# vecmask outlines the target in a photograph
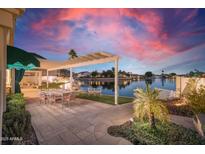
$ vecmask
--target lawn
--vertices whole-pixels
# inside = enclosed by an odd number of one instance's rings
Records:
[[[127,122],[121,125],[117,126],[112,126],[108,128],[108,133],[113,136],[119,137],[123,137],[125,138],[134,144],[159,145],[194,145],[205,144],[205,140],[200,137],[196,132],[190,129],[184,128],[183,126],[177,125],[173,123],[162,123],[158,121],[156,124],[156,129],[151,129],[148,122],[144,122],[136,121],[136,119],[133,123],[129,122]]]
[[[48,88],[49,89],[59,89],[61,85],[64,85],[66,83],[60,82],[58,83],[49,83]],[[42,89],[47,89],[47,86],[45,82],[43,82],[41,87],[39,88]]]
[[[81,93],[76,96],[79,98],[86,99],[100,102],[108,104],[114,104],[114,96],[108,95],[95,95],[83,93]],[[133,101],[133,98],[125,97],[118,97],[118,103],[120,104],[124,104],[129,103]]]

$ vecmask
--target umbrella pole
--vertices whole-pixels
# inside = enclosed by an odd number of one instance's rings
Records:
[[[11,69],[11,93],[15,93],[15,69]]]
[[[47,79],[46,86],[48,90],[48,70],[46,71]]]

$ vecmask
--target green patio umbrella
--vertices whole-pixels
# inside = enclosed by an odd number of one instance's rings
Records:
[[[7,65],[8,69],[12,69],[21,70],[21,69],[26,70],[31,70],[36,68],[36,66],[32,64],[30,64],[26,66],[25,66],[19,62],[17,62],[13,64],[9,64]]]
[[[10,69],[15,69],[15,93],[19,93],[21,92],[19,84],[23,77],[25,70],[30,70],[36,68],[36,67],[40,67],[40,63],[39,61],[34,54],[30,53],[26,51],[15,47],[9,46],[7,46],[7,68]]]
[[[36,67],[39,67],[40,66],[40,62],[39,61],[34,54],[28,52],[19,48],[13,47],[11,46],[7,46],[7,63],[8,65],[12,65],[18,62],[25,66],[29,66],[27,65],[32,64]],[[15,68],[18,69],[18,68],[19,67]]]

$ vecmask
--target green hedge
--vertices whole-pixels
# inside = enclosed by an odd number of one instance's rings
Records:
[[[20,141],[10,140],[10,138],[21,138],[23,139],[30,130],[31,128],[31,116],[29,112],[25,110],[25,102],[24,98],[22,94],[12,94],[7,97],[7,110],[3,115],[3,128],[2,133],[3,131],[3,137],[5,137],[9,138],[7,142],[7,144],[12,144],[18,142]]]
[[[24,110],[25,110],[25,101],[23,95],[24,94],[12,94],[14,95],[9,95],[7,98],[7,112],[15,111]]]

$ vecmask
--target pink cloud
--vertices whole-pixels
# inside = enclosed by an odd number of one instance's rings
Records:
[[[145,9],[61,9],[53,13],[49,12],[45,17],[37,22],[32,23],[31,27],[33,31],[41,36],[52,40],[57,43],[67,42],[74,37],[73,34],[76,28],[83,26],[85,27],[87,32],[96,32],[98,36],[102,38],[102,40],[110,40],[117,51],[128,56],[135,57],[141,60],[153,60],[157,61],[163,59],[172,55],[176,53],[176,47],[171,46],[166,42],[169,38],[168,34],[163,30],[164,22],[161,16],[156,11]],[[123,17],[127,17],[132,19],[136,21],[142,25],[145,30],[146,38],[142,38],[141,36],[137,34],[135,29],[127,24],[123,21]],[[60,49],[65,50],[65,47],[55,49],[54,45],[50,46],[48,44],[47,48],[54,51],[59,52]],[[191,19],[195,16],[195,12],[194,12],[187,16],[187,20]],[[71,21],[75,22],[75,26],[69,26],[66,22]],[[93,44],[84,45],[86,44],[79,44],[79,46],[83,46],[85,48]]]
[[[60,22],[58,18],[57,19],[57,15],[53,15],[53,14],[49,12],[44,18],[37,22],[32,23],[31,25],[31,29],[40,36],[53,40],[59,41],[63,40],[68,39],[71,34],[72,30],[68,25],[63,22]]]
[[[198,10],[200,9],[194,9],[191,11],[190,12],[184,19],[185,22],[188,22],[194,18],[195,18],[198,13]]]
[[[120,9],[121,13],[126,16],[131,17],[132,17],[143,24],[149,32],[153,33],[158,34],[161,32],[163,22],[160,16],[161,15],[159,15],[155,12],[151,10],[135,9],[136,10],[130,9]]]

